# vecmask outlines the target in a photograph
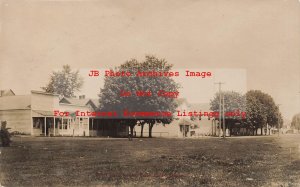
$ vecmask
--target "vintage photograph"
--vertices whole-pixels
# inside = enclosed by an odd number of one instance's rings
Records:
[[[300,0],[122,0],[0,0],[0,187],[47,187],[156,186],[206,186],[219,187],[230,186],[300,187]]]

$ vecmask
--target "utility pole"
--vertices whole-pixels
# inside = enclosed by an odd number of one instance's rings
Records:
[[[224,98],[225,97],[223,93],[222,97],[223,99],[223,138],[227,137],[226,136],[226,132],[225,123],[225,112],[224,105],[225,107]]]
[[[219,86],[219,131],[218,129],[219,133],[218,131],[219,135],[220,138],[221,133],[220,135],[221,129],[221,116],[222,118],[221,105],[222,105],[221,102],[221,94],[222,96],[221,91],[221,85],[226,83],[223,82],[218,82],[214,84],[218,84]]]

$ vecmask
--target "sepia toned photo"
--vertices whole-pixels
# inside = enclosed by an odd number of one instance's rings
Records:
[[[300,187],[300,1],[294,0],[124,0],[0,0],[0,187],[50,187],[151,186],[206,186],[219,187],[230,186]]]

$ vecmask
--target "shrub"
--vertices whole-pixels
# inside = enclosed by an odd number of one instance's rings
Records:
[[[3,147],[6,147],[10,146],[11,140],[10,141],[11,136],[9,132],[8,131],[9,128],[6,128],[6,121],[2,121],[4,122],[1,122],[1,126],[0,135],[1,142]]]

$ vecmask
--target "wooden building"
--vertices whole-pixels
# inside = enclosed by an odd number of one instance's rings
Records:
[[[177,116],[178,112],[175,112],[173,121],[169,124],[157,124],[153,126],[152,133],[152,137],[176,137],[180,138],[191,137],[196,137],[212,135],[215,131],[216,125],[212,123],[214,122],[212,117],[210,120],[207,116],[202,116],[201,119],[198,117],[196,117],[192,120],[190,116]],[[209,105],[208,103],[194,104],[188,103],[185,98],[177,98],[178,106],[177,111],[184,112],[182,111],[187,111],[210,112]],[[136,124],[135,131],[137,136],[140,136],[141,132],[141,127]],[[146,124],[143,132],[143,136],[148,137],[148,125]]]
[[[115,124],[109,123],[109,120],[97,119],[91,116],[77,116],[75,111],[96,111],[98,100],[87,99],[83,96],[76,98],[62,98],[60,99],[58,95],[37,91],[33,91],[28,95],[16,95],[10,90],[0,90],[0,121],[7,121],[7,126],[12,133],[14,131],[23,134],[35,136],[122,136],[128,133],[128,128]],[[58,111],[62,113],[56,113],[53,111]],[[70,115],[59,115],[64,113]]]

